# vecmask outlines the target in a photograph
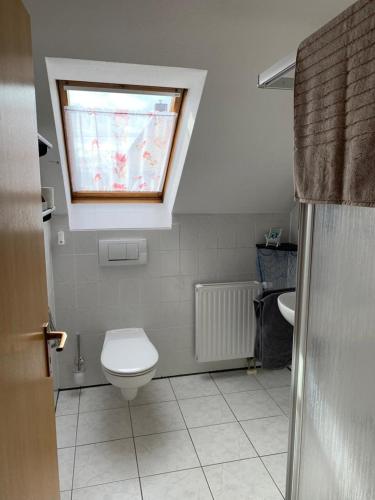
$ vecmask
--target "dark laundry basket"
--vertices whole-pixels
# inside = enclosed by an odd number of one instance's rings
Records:
[[[258,281],[262,284],[264,289],[277,289],[292,288],[296,286],[297,252],[297,245],[290,243],[284,243],[277,247],[267,246],[264,244],[256,244],[257,254],[256,261]]]
[[[297,245],[290,243],[285,243],[277,247],[267,246],[263,244],[257,244],[257,268],[258,280],[262,283],[263,291],[254,302],[256,322],[255,356],[265,369],[280,369],[290,365],[292,360],[293,328],[283,317],[279,311],[277,299],[280,294],[295,290],[296,282],[297,256]]]
[[[281,369],[291,364],[292,360],[293,330],[293,326],[286,321],[281,314],[278,307],[277,299],[280,294],[287,292],[294,291],[294,288],[285,288],[287,289],[265,291],[257,297],[254,303],[256,321],[255,358],[261,363],[263,368],[268,369]]]

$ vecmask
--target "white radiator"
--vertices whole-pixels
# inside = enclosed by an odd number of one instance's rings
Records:
[[[195,343],[196,359],[200,362],[225,360],[249,357],[253,357],[254,353],[255,331],[256,326],[253,302],[260,290],[259,282],[252,281],[248,282],[219,283],[215,284],[195,284]]]

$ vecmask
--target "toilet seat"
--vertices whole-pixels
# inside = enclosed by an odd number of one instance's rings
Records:
[[[119,377],[135,377],[150,373],[152,371],[155,369],[155,365],[154,365],[149,369],[147,370],[142,372],[130,373],[125,373],[115,372],[108,369],[103,366],[104,367],[102,367],[105,372],[111,375]]]
[[[158,361],[158,352],[147,336],[142,328],[129,328],[125,329],[111,330],[106,332],[105,339],[101,355],[101,363],[104,370],[110,374],[120,377],[131,377],[146,374],[153,370]]]

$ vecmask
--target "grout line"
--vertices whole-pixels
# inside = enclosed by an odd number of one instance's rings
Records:
[[[273,453],[260,455],[261,458],[266,458],[266,457],[282,455],[287,455],[288,452],[286,451],[283,452]]]
[[[134,437],[132,434],[131,436],[115,438],[113,439],[108,439],[104,441],[98,441],[81,444],[77,444],[75,445],[76,447],[77,448],[85,446],[89,446],[99,444],[109,443],[117,441],[128,440],[133,438]]]
[[[284,496],[278,487],[276,483],[271,474],[265,465],[257,449],[253,443],[243,427],[240,420],[238,420],[235,414],[232,410],[231,408],[230,408],[233,414],[241,428],[246,437],[250,443],[253,449],[257,456],[254,458],[258,458],[260,460],[275,486],[282,496],[284,499]],[[212,377],[211,377],[215,384],[218,388],[223,397],[227,404],[229,406],[228,402],[226,400],[224,395],[221,391],[219,387],[216,383],[214,378]],[[264,418],[270,418],[268,417],[261,417]],[[256,419],[249,419],[252,420],[258,420]]]
[[[199,469],[201,469],[200,465],[195,467],[185,468],[166,472],[150,474],[138,477],[133,477],[125,479],[121,479],[113,481],[98,483],[94,485],[86,486],[82,486],[78,488],[75,488],[71,491],[78,491],[82,489],[95,488],[95,487],[110,484],[123,482],[130,481],[135,479],[139,479],[157,476],[160,476],[168,474],[172,474],[176,472],[192,470]],[[62,490],[65,491],[70,491],[68,490]],[[142,495],[142,491],[141,489],[141,493]]]
[[[79,389],[79,394],[78,409],[77,420],[76,433],[75,440],[74,453],[73,466],[73,470],[71,484],[71,500],[73,496],[73,488],[75,472],[76,453],[77,447],[77,445],[76,447],[78,431],[79,417],[80,402],[81,396],[81,389]]]
[[[200,470],[204,469],[204,467],[208,467],[230,463],[241,462],[249,460],[255,460],[262,457],[254,457],[250,457],[232,460],[227,461],[223,462],[218,462],[202,466],[201,465],[194,467],[179,469],[171,471],[149,474],[138,477],[129,478],[106,482],[88,486],[82,486],[78,488],[73,488],[72,492],[73,491],[78,491],[82,489],[94,488],[97,486],[101,486],[103,485],[116,483],[129,481],[135,479],[139,479],[158,476],[162,476],[168,474],[172,474],[178,472],[186,471],[199,469]],[[262,456],[265,457],[278,455],[282,455],[286,453],[278,453],[276,454]],[[68,490],[62,490],[65,491],[70,491]]]
[[[146,478],[158,476],[162,476],[168,474],[172,474],[178,472],[194,470],[201,470],[202,468],[202,466],[198,466],[194,467],[179,469],[171,471],[158,473],[150,474],[142,476],[141,475],[141,479],[144,478]]]
[[[124,482],[131,481],[135,479],[139,479],[136,477],[132,477],[134,478],[121,479],[113,481],[95,484],[95,485],[86,486],[82,486],[78,488],[75,488],[71,491],[77,491],[85,489],[95,488],[98,486],[100,486],[108,484],[114,484]]]
[[[246,419],[242,419],[237,421],[241,424],[243,422],[256,421],[261,420],[274,418],[285,417],[285,414],[276,414],[272,415],[261,417]]]
[[[201,429],[224,425],[233,424],[239,424],[241,428],[245,433],[247,435],[241,424],[245,422],[270,419],[274,418],[285,417],[285,415],[273,415],[265,417],[259,417],[252,419],[248,419],[238,420],[235,416],[235,420],[224,422],[212,424],[196,426],[192,427],[184,427],[179,429],[175,429],[144,434],[135,435],[132,427],[132,436],[124,436],[116,438],[90,442],[86,443],[71,445],[58,448],[59,449],[65,449],[67,448],[88,446],[96,444],[100,444],[110,442],[119,441],[123,440],[149,436],[158,435],[168,434],[173,432],[177,432],[185,430],[190,430]],[[285,453],[286,452],[270,453],[270,455]],[[184,417],[182,416],[185,426],[186,424]],[[268,455],[261,455],[263,456],[269,456]],[[179,406],[180,412],[181,410]]]
[[[181,415],[183,419],[190,439],[200,465],[200,468],[203,474],[210,493],[213,500],[214,496],[210,486],[206,475],[203,467],[198,453],[197,452],[193,439],[192,439],[190,431],[186,423],[186,421],[182,411],[178,400],[174,390],[173,385],[174,384],[170,383],[173,392],[176,398],[177,404],[179,408]]]
[[[271,479],[280,493],[283,499],[284,498],[285,498],[284,494],[280,489],[267,467],[262,459],[262,457],[259,457],[263,465]],[[268,455],[271,456],[273,455]]]
[[[115,410],[119,410],[125,408],[127,408],[127,406],[116,406],[114,407],[104,408],[100,408],[92,410],[90,410],[80,411],[79,414],[85,414],[89,413],[102,412]],[[57,415],[60,416],[64,416],[62,415]]]
[[[211,377],[221,394],[226,403],[233,415],[235,419],[235,420],[240,426],[248,441],[249,441],[257,456],[258,458],[259,456],[258,452],[247,434],[243,428],[239,420],[230,406],[226,400],[224,395],[220,390],[219,386],[216,383],[214,378],[212,377]]]
[[[282,407],[272,395],[269,391],[277,388],[271,388],[266,390],[267,393],[270,397],[280,409],[285,416],[289,419],[290,418],[289,414],[286,413]],[[280,387],[276,389],[278,389],[288,387],[289,389],[289,397],[291,401],[291,386],[283,386],[285,387]]]
[[[139,471],[138,458],[135,443],[135,437],[163,434],[177,431],[175,430],[149,434],[145,434],[138,436],[134,436],[134,432],[131,411],[132,408],[176,401],[186,427],[186,429],[179,429],[179,431],[183,430],[187,430],[198,460],[200,466],[159,473],[146,475],[141,477],[147,477],[172,473],[181,470],[190,470],[200,468],[204,475],[210,492],[213,498],[213,495],[204,470],[204,466],[202,464],[196,449],[190,432],[190,428],[187,427],[185,418],[181,410],[179,400],[194,399],[221,395],[229,409],[233,415],[235,420],[227,423],[233,423],[237,422],[240,426],[246,437],[252,446],[256,455],[255,457],[249,457],[244,459],[232,460],[207,465],[207,466],[223,464],[229,462],[248,460],[255,458],[259,458],[274,483],[284,498],[284,494],[280,490],[269,471],[263,462],[262,457],[272,456],[285,454],[285,452],[274,453],[266,455],[260,455],[242,426],[240,421],[236,416],[231,408],[225,398],[226,395],[245,392],[253,392],[257,390],[265,390],[281,411],[283,415],[275,415],[242,420],[242,422],[284,416],[289,417],[268,391],[276,388],[266,388],[257,378],[262,389],[252,389],[244,391],[239,391],[231,393],[223,393],[211,374],[217,372],[202,372],[208,375],[218,389],[219,394],[201,396],[197,396],[186,398],[177,398],[172,384],[170,379],[175,377],[160,377],[160,379],[168,379],[173,393],[176,399],[174,400],[152,402],[131,406],[128,402],[128,406],[92,410],[81,412],[81,402],[82,388],[74,388],[74,390],[79,390],[79,398],[77,418],[76,438],[75,439],[71,497],[73,496],[73,489],[75,469],[76,453],[76,447],[125,439],[133,439],[138,476],[142,499],[143,497],[141,478]],[[127,438],[119,438],[117,439],[77,445],[79,415],[82,413],[103,412],[128,407],[129,411],[132,432],[132,436]],[[209,427],[222,425],[226,423],[215,424],[193,427],[192,429]],[[219,372],[240,371],[244,371],[244,369],[234,369],[230,370],[218,370]],[[101,384],[93,387],[108,386],[112,384]],[[103,484],[109,484],[119,481],[112,481],[109,483],[100,483]],[[290,387],[286,385],[277,388]],[[66,415],[76,415],[74,413]],[[65,391],[70,389],[61,389]],[[197,374],[189,374],[193,376]],[[59,392],[58,394],[57,402],[59,397]]]
[[[135,457],[137,469],[138,477],[138,481],[141,495],[141,499],[143,500],[143,493],[141,480],[140,475],[138,459],[138,455],[136,446],[134,433],[132,416],[130,408],[130,404],[128,400],[128,408],[130,419],[131,428],[133,444]]]

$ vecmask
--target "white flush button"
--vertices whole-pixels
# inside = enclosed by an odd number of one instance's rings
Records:
[[[135,266],[142,265],[147,263],[147,240],[144,238],[129,238],[126,239],[99,240],[98,244],[99,256],[99,262],[101,266]]]
[[[127,247],[126,254],[126,258],[129,260],[137,260],[139,257],[139,247],[137,243],[129,243],[125,246]]]
[[[108,260],[124,260],[127,258],[126,251],[126,245],[123,243],[112,243],[108,245]]]

